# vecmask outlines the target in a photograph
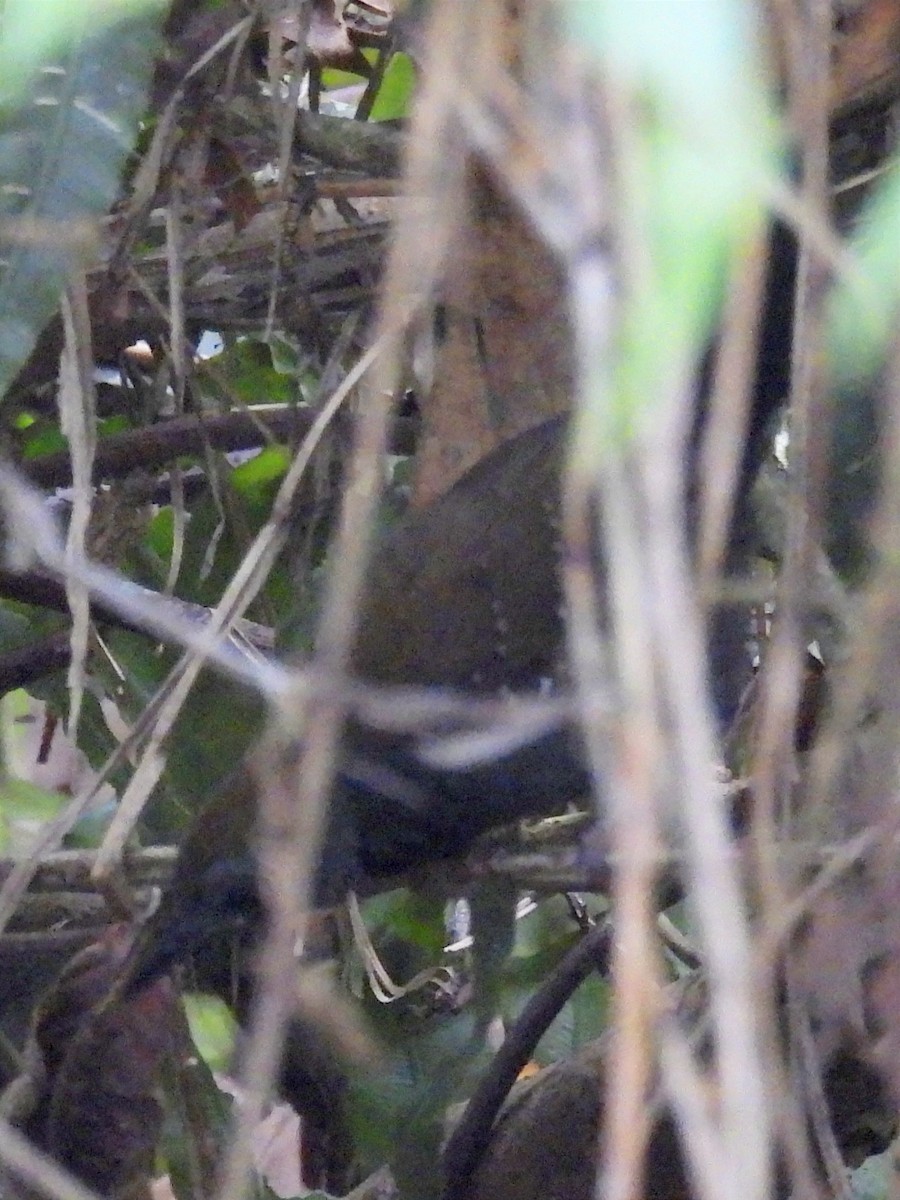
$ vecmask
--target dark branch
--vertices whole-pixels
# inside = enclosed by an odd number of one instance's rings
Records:
[[[445,1185],[443,1200],[464,1200],[475,1172],[489,1144],[494,1123],[509,1092],[524,1067],[530,1060],[542,1036],[576,990],[593,971],[608,971],[612,927],[607,921],[592,928],[566,955],[532,998],[510,1030],[468,1103],[464,1113],[448,1141],[443,1158]]]
[[[316,415],[312,411],[286,407],[256,412],[238,410],[219,415],[192,416],[167,420],[151,426],[106,437],[99,442],[94,467],[94,481],[125,476],[137,468],[152,471],[169,463],[178,457],[201,454],[207,445],[222,452],[249,449],[263,445],[270,439],[277,442],[298,441],[307,433]],[[71,464],[68,452],[58,452],[20,465],[31,481],[44,490],[71,484]],[[395,454],[408,454],[412,452],[414,441],[414,422],[401,418],[394,423],[392,449]]]
[[[0,598],[49,609],[67,615],[69,611],[69,604],[64,584],[35,570],[19,573],[0,568]],[[122,578],[122,587],[132,594],[136,593],[171,612],[174,617],[188,619],[198,624],[207,622],[211,610],[202,605],[159,593]],[[100,596],[91,596],[92,612],[96,620],[132,632],[159,637],[138,619],[132,620],[120,613],[111,602]],[[249,620],[242,619],[235,622],[234,629],[259,651],[271,651],[275,645],[271,628]]]
[[[19,687],[23,687],[55,671],[66,668],[70,660],[69,630],[65,629],[0,656],[0,695]],[[69,615],[69,604],[63,583],[37,571],[18,573],[0,568],[0,601],[9,600]],[[203,606],[142,588],[123,579],[122,586],[140,594],[160,607],[156,611],[168,612],[177,620],[187,618],[197,624],[207,622],[211,611]],[[98,623],[159,639],[159,634],[140,620],[133,620],[121,614],[111,602],[101,596],[94,596],[91,601],[93,617]],[[275,646],[272,629],[242,618],[235,623],[234,631],[242,639],[263,653],[270,653]],[[235,654],[242,651],[235,644]]]
[[[296,121],[294,145],[299,152],[308,154],[337,169],[361,171],[377,177],[392,177],[398,174],[405,140],[404,133],[384,123],[350,122],[345,119],[301,110],[295,114]]]
[[[97,855],[95,850],[62,850],[45,855],[38,866],[30,886],[31,892],[97,894],[99,889],[91,874]],[[123,865],[126,878],[134,888],[162,887],[169,881],[177,852],[173,847],[154,846],[127,853]],[[0,859],[0,886],[16,866],[16,860]]]
[[[67,668],[70,660],[70,636],[67,630],[46,637],[0,656],[0,695],[30,684],[54,672]]]

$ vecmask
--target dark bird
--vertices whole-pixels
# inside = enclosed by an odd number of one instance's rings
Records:
[[[557,571],[556,499],[566,433],[566,421],[557,419],[515,439],[487,457],[433,506],[400,522],[376,557],[363,610],[353,669],[364,679],[387,684],[439,685],[487,695],[506,687],[532,692],[557,675],[562,658],[561,595]],[[500,757],[455,770],[430,764],[412,736],[393,735],[354,723],[347,729],[318,870],[315,900],[330,906],[363,879],[379,880],[434,860],[462,855],[482,832],[528,815],[555,812],[588,795],[589,781],[574,729],[558,728]],[[264,918],[253,853],[255,806],[253,773],[246,766],[238,770],[199,816],[182,849],[161,906],[142,931],[123,986],[133,995],[178,963],[191,960],[196,986],[230,999],[241,1018],[248,1010],[253,985],[251,948]],[[338,1189],[348,1150],[342,1117],[344,1082],[342,1072],[317,1034],[298,1019],[290,1028],[281,1091],[304,1116],[305,1179]]]
[[[505,691],[533,693],[559,677],[564,661],[564,628],[559,570],[559,486],[566,444],[566,420],[558,417],[520,435],[487,456],[431,507],[410,515],[395,528],[376,555],[363,608],[353,667],[358,677],[378,683],[433,686],[490,696]],[[356,723],[346,730],[316,884],[316,901],[330,904],[363,878],[380,879],[438,859],[459,856],[484,832],[524,817],[556,812],[588,796],[589,778],[576,729],[560,726],[488,761],[453,769],[428,760],[415,737],[385,733]],[[201,985],[227,995],[235,989],[227,946],[252,944],[264,919],[253,853],[254,798],[250,772],[240,768],[200,816],[182,849],[167,895],[142,934],[127,972],[127,990],[136,991],[192,955]],[[772,441],[771,419],[788,389],[795,246],[783,230],[775,230],[757,376],[729,548],[729,565],[738,568],[747,535],[749,486]],[[730,719],[749,674],[747,615],[742,609],[720,609],[710,628],[711,688],[722,721]],[[342,1105],[340,1076],[317,1045],[301,1036],[298,1053],[284,1075],[288,1097],[326,1128]],[[705,425],[710,359],[702,369],[688,468],[687,527],[692,528],[696,486],[696,457]],[[242,975],[238,987],[238,1009],[245,1007],[252,983]]]
[[[503,689],[536,693],[544,681],[557,679],[563,657],[556,504],[567,422],[558,418],[516,438],[489,455],[433,505],[399,523],[376,557],[362,613],[353,666],[357,676],[376,683],[431,685],[490,695]],[[420,750],[418,738],[351,724],[346,733],[318,875],[316,900],[332,904],[361,879],[381,879],[438,858],[460,856],[482,832],[528,815],[556,811],[588,793],[588,778],[575,731],[560,727],[495,759],[456,769],[433,765]],[[241,767],[201,814],[179,857],[172,883],[132,968],[135,986],[157,975],[210,937],[230,928],[256,927],[262,915],[251,848],[254,817],[252,772]]]

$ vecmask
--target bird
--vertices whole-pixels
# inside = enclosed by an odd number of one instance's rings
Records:
[[[565,621],[560,569],[560,488],[568,440],[568,417],[563,414],[514,437],[487,455],[428,507],[410,513],[389,532],[375,554],[361,608],[351,673],[374,684],[439,688],[471,696],[535,695],[565,681]],[[526,817],[555,813],[586,800],[592,784],[578,729],[564,721],[483,761],[448,767],[429,756],[415,735],[384,731],[351,719],[344,733],[313,892],[316,905],[331,905],[362,880],[385,880],[433,861],[463,856],[483,833]],[[143,928],[124,972],[123,994],[135,995],[181,963],[191,960],[199,986],[231,997],[239,1016],[247,1012],[255,981],[248,965],[265,921],[254,853],[256,775],[247,763],[237,766],[199,816],[181,848],[172,878],[158,909]],[[796,247],[790,232],[776,224],[771,239],[758,362],[726,561],[731,570],[739,568],[749,540],[751,483],[772,442],[772,418],[788,393]],[[346,1160],[343,1075],[314,1033],[299,1020],[291,1030],[281,1089],[321,1135],[322,1159]],[[747,612],[734,607],[719,609],[710,623],[711,690],[721,721],[727,723],[750,676]],[[688,455],[685,517],[689,538],[695,525],[699,449],[707,416],[714,346],[700,368]],[[335,1170],[322,1169],[319,1178],[334,1179]]]
[[[568,438],[568,415],[560,415],[508,440],[470,469],[441,497],[397,523],[376,551],[362,605],[350,672],[360,679],[383,685],[433,687],[478,696],[537,694],[565,677],[564,599],[561,582],[560,488]],[[378,730],[352,720],[346,731],[315,890],[316,900],[334,902],[361,878],[385,879],[435,859],[459,857],[486,831],[524,817],[556,812],[590,793],[590,779],[577,730],[567,725],[554,727],[492,759],[455,768],[430,764],[416,737]],[[170,887],[131,968],[133,987],[150,980],[222,931],[237,930],[251,940],[264,918],[252,852],[255,784],[252,770],[242,764],[199,816],[181,851]],[[770,417],[787,389],[788,369],[782,333],[790,314],[783,297],[794,262],[779,238],[773,240],[776,300],[766,311],[768,354],[763,355],[744,460],[730,548],[732,562],[746,533],[748,485],[765,451]],[[744,610],[725,609],[711,626],[712,693],[724,724],[733,716],[750,671]],[[700,419],[691,446],[700,442]]]
[[[555,562],[560,550],[556,500],[568,425],[561,419],[546,423],[500,447],[432,505],[401,520],[376,553],[363,605],[351,669],[360,678],[383,685],[415,684],[486,696],[504,689],[537,694],[559,675],[564,656],[561,588]],[[428,862],[463,855],[481,833],[526,816],[558,811],[589,794],[590,780],[576,729],[559,725],[495,758],[454,769],[431,762],[414,736],[374,729],[352,720],[345,732],[314,889],[315,905],[329,908],[364,880],[385,880]],[[193,987],[225,997],[242,1020],[249,1015],[253,991],[252,952],[265,921],[254,852],[257,777],[251,762],[240,764],[198,816],[182,847],[160,906],[140,932],[117,989],[124,999],[139,995],[178,964],[190,963]],[[319,1032],[298,1015],[291,1023],[279,1090],[303,1116],[304,1178],[308,1184],[339,1190],[346,1181],[349,1144],[344,1111],[345,1077]]]
[[[381,685],[412,685],[486,696],[506,691],[536,695],[560,677],[564,659],[563,599],[559,576],[558,491],[566,444],[567,420],[562,417],[544,423],[500,446],[433,504],[399,522],[376,553],[362,609],[351,667],[355,677]],[[314,892],[318,904],[333,904],[362,880],[387,879],[434,859],[460,857],[483,832],[527,816],[556,811],[589,794],[590,780],[577,729],[559,724],[493,758],[454,768],[432,762],[416,736],[367,727],[358,720],[349,723],[329,804],[329,817]],[[140,987],[211,940],[237,933],[243,942],[252,942],[264,917],[253,852],[256,781],[250,764],[241,764],[199,816],[180,853],[169,887],[130,967],[130,987]]]

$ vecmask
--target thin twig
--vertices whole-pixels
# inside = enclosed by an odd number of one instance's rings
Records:
[[[766,269],[765,239],[760,230],[754,230],[745,240],[736,259],[717,350],[709,409],[700,456],[700,526],[697,541],[697,571],[701,593],[714,594],[722,570],[740,474],[742,455],[746,440]]]
[[[810,1016],[799,988],[792,979],[792,968],[789,962],[787,966],[788,996],[787,1007],[790,1032],[801,1092],[805,1102],[806,1114],[810,1120],[827,1179],[830,1197],[834,1200],[853,1200],[855,1193],[850,1184],[847,1165],[844,1161],[837,1143],[821,1074],[821,1064],[816,1049]]]
[[[83,273],[78,273],[63,297],[62,308],[64,332],[64,346],[60,361],[60,383],[58,398],[61,432],[67,437],[72,464],[73,494],[72,511],[66,535],[66,559],[84,558],[93,501],[91,474],[96,445],[96,393],[93,381],[93,357],[86,282]],[[71,617],[71,654],[67,677],[69,697],[68,736],[76,742],[85,686],[90,622],[89,594],[86,585],[76,575],[67,573],[64,580]]]

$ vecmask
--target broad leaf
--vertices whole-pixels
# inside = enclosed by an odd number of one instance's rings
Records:
[[[108,210],[118,193],[123,165],[134,144],[157,48],[158,2],[148,15],[95,31],[91,5],[85,5],[80,31],[50,58],[37,63],[36,72],[16,96],[5,90],[0,118],[0,392],[5,392],[32,350],[38,335],[58,305],[60,292],[72,270],[93,247],[95,219]],[[45,23],[44,7],[31,5],[33,27]],[[12,53],[8,40],[0,43],[0,62]],[[23,20],[15,28],[20,36]]]

